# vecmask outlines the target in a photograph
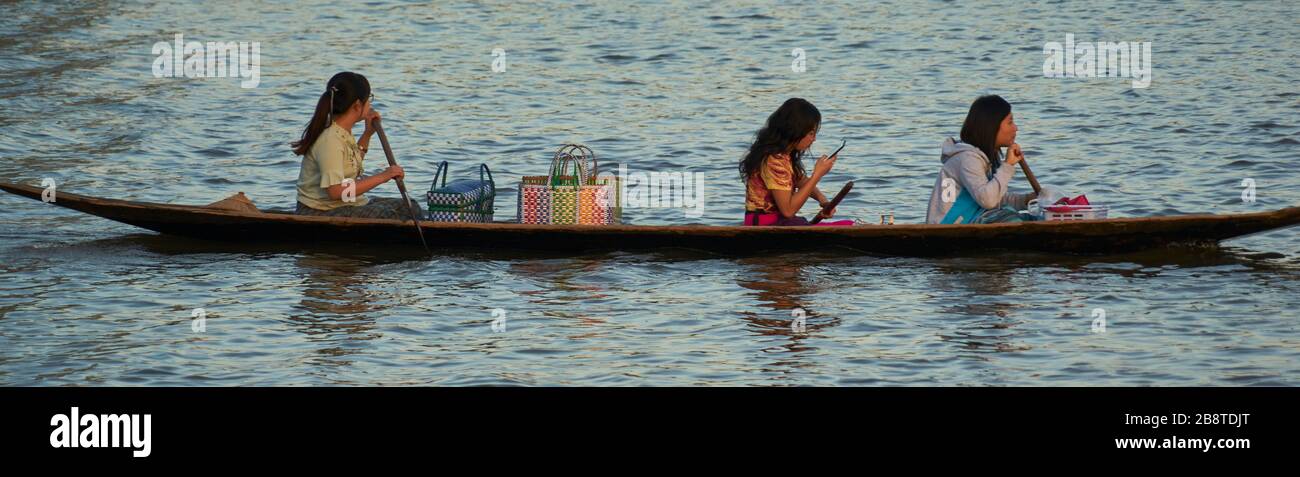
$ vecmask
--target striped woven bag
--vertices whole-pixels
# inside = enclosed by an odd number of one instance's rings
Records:
[[[598,167],[594,153],[588,148],[581,145],[568,144],[561,147],[553,157],[549,174],[545,176],[526,176],[521,179],[516,210],[521,224],[569,224],[602,225],[619,223],[621,219],[621,209],[618,178],[596,177]]]

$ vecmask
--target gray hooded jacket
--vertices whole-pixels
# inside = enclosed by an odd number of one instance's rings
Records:
[[[1003,165],[996,174],[992,173],[990,161],[981,150],[970,144],[955,142],[951,137],[942,143],[941,156],[942,168],[931,195],[926,222],[930,224],[940,223],[952,206],[952,202],[943,202],[943,192],[945,179],[951,179],[954,189],[951,197],[956,198],[963,190],[968,191],[981,208],[991,209],[1003,206],[1010,206],[1018,210],[1026,209],[1032,194],[1009,193],[1008,186],[1015,173],[1015,167]]]

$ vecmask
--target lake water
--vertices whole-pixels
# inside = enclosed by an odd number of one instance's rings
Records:
[[[735,223],[744,202],[735,164],[764,118],[787,97],[807,97],[824,113],[818,152],[850,142],[824,187],[858,181],[839,214],[873,221],[888,211],[901,223],[922,221],[943,138],[956,135],[971,99],[994,92],[1012,101],[1025,153],[1041,181],[1111,206],[1113,216],[1256,212],[1300,204],[1299,6],[1294,2],[1206,2],[1081,7],[1068,1],[1027,8],[1018,2],[781,2],[624,2],[521,4],[515,2],[234,5],[109,2],[12,4],[0,19],[0,176],[32,185],[52,177],[63,191],[135,200],[203,205],[242,190],[263,208],[289,208],[300,161],[285,144],[298,136],[330,74],[351,69],[369,77],[393,147],[413,190],[426,189],[438,160],[451,160],[454,177],[468,177],[479,162],[490,164],[499,184],[497,219],[513,219],[517,177],[544,173],[558,144],[580,141],[596,151],[603,169],[704,173],[706,204],[699,218],[674,209],[629,209],[624,216],[636,224]],[[1294,385],[1300,381],[1300,234],[1293,228],[1227,242],[1223,247],[1095,257],[1018,253],[923,259],[821,253],[735,258],[685,250],[550,256],[507,251],[447,250],[430,259],[403,251],[309,244],[269,248],[172,238],[6,194],[0,198],[0,385],[1121,385]],[[187,40],[260,42],[260,79],[255,89],[230,78],[156,78],[152,46],[179,33]],[[1135,89],[1128,78],[1045,78],[1043,46],[1069,35],[1079,42],[1151,41],[1152,84]],[[1241,200],[1245,179],[1255,182],[1255,202]],[[196,333],[191,319],[201,307],[206,329]],[[380,168],[383,156],[371,153],[368,169]],[[806,71],[791,67],[802,48]],[[1105,332],[1094,332],[1094,319],[1105,316]],[[790,326],[803,313],[807,329]],[[376,194],[396,195],[391,183]]]

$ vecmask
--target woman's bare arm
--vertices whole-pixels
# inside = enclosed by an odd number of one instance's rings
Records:
[[[355,181],[355,188],[354,195],[359,196],[388,181],[395,177],[391,170],[387,170],[375,175],[362,177],[361,179]],[[329,197],[334,200],[341,200],[347,187],[346,182],[328,187],[327,192]]]

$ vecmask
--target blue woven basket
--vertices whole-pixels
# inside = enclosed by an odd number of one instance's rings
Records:
[[[448,163],[444,161],[439,164],[431,189],[426,193],[429,215],[429,220],[441,222],[491,222],[493,218],[496,191],[494,181],[486,164],[480,164],[480,178],[476,180],[472,179],[460,179],[447,184]],[[442,186],[438,186],[438,178],[442,178]]]

